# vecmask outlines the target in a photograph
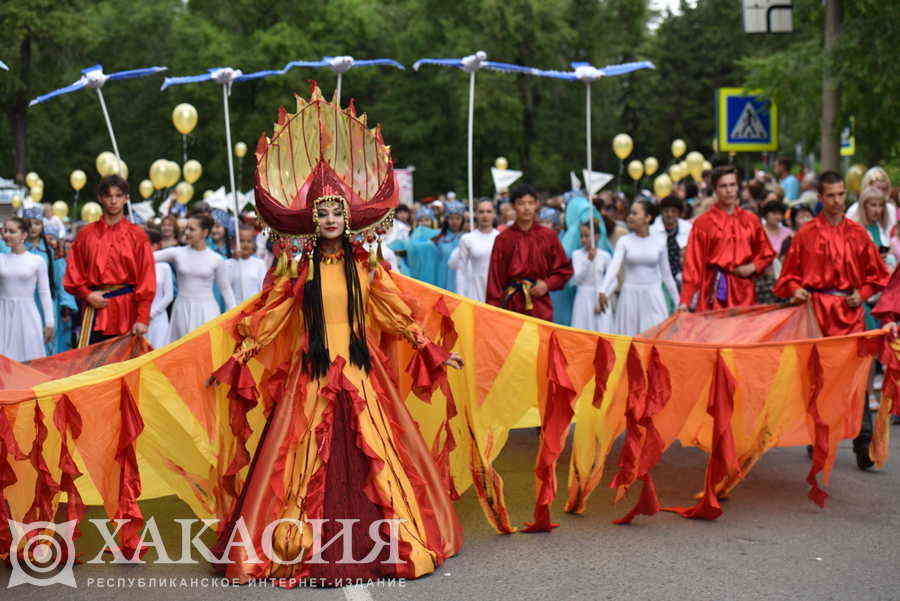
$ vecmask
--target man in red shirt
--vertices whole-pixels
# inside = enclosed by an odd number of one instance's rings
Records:
[[[127,333],[142,335],[147,332],[150,310],[156,287],[154,259],[147,235],[140,227],[126,220],[122,211],[129,200],[129,183],[117,175],[102,178],[97,190],[98,200],[103,209],[102,218],[80,229],[69,253],[63,287],[77,299],[84,315],[78,347]]]
[[[534,222],[538,205],[535,191],[529,185],[520,185],[512,191],[512,202],[516,212],[515,222],[496,237],[491,256],[486,295],[486,303],[549,321],[553,319],[553,306],[549,291],[562,289],[573,274],[571,262],[565,252],[555,231]]]
[[[717,203],[695,220],[686,248],[682,274],[683,282],[679,310],[686,310],[692,305],[696,294],[696,311],[704,311],[756,304],[756,296],[753,275],[762,273],[774,260],[775,255],[758,216],[740,208],[737,170],[733,165],[719,166],[711,172],[711,182]]]
[[[826,171],[820,176],[818,184],[819,199],[823,207],[820,214],[801,228],[794,237],[779,278],[773,290],[776,295],[799,302],[810,302],[823,336],[847,335],[865,330],[863,305],[868,298],[883,290],[889,277],[886,267],[868,233],[863,227],[844,217],[846,193],[845,184],[840,175],[832,171]],[[867,469],[873,465],[869,457],[868,448],[872,433],[872,423],[867,396],[863,401],[863,417],[860,433],[854,441],[854,449],[860,469]]]

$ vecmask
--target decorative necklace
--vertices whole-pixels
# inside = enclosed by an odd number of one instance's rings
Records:
[[[324,252],[321,253],[321,262],[327,264],[335,264],[340,262],[344,259],[344,254],[343,250],[339,250],[332,254],[327,254]]]

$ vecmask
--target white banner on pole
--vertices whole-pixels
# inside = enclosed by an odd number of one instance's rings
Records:
[[[589,195],[594,195],[607,184],[614,179],[614,175],[602,172],[591,171],[590,176],[585,168],[583,171],[584,182],[588,182]]]
[[[506,169],[499,169],[495,167],[491,167],[491,172],[496,192],[498,192],[505,187],[508,191],[509,186],[517,180],[523,175],[522,171]]]
[[[582,189],[582,185],[581,181],[574,171],[570,171],[570,190],[578,191]]]
[[[395,179],[399,192],[399,202],[411,208],[414,202],[413,185],[413,174],[415,167],[401,168],[394,168]]]

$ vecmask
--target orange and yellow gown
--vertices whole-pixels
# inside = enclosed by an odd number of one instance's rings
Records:
[[[233,547],[228,555],[231,563],[223,566],[226,576],[247,580],[255,578],[310,579],[325,585],[346,583],[346,579],[415,578],[430,573],[461,548],[461,528],[437,466],[385,368],[385,357],[373,343],[381,333],[405,338],[417,351],[418,372],[438,373],[449,354],[426,338],[389,274],[379,265],[371,274],[365,263],[355,258],[366,315],[367,339],[373,367],[369,373],[349,362],[348,294],[342,254],[320,264],[325,329],[331,364],[326,376],[311,380],[303,368],[302,353],[294,353],[284,379],[282,395],[271,411],[231,519],[231,526],[242,517],[261,563],[253,563],[245,548]],[[383,545],[380,556],[368,563],[342,563],[342,541],[337,541],[320,553],[324,563],[307,563],[313,552],[314,532],[309,519],[325,519],[320,534],[323,546],[342,530],[338,519],[358,519],[352,530],[353,559],[357,562],[368,556],[374,545],[368,527],[377,520],[398,519],[399,563],[384,563],[391,551]],[[283,326],[297,327],[300,338],[306,335],[299,303],[281,303],[275,293],[270,307],[254,313],[269,322],[250,326],[269,331],[256,341],[270,339]],[[275,526],[271,550],[287,564],[264,556],[263,531],[272,521],[291,519]],[[389,541],[391,524],[381,523],[381,540]],[[233,528],[220,531],[219,549],[224,547]],[[287,278],[274,286],[292,287]]]

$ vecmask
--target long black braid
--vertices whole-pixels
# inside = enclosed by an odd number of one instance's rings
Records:
[[[308,347],[303,356],[304,369],[314,378],[320,378],[327,374],[330,364],[327,336],[324,320],[324,308],[321,284],[321,251],[317,245],[313,252],[313,277],[304,284],[303,305],[303,314],[308,336]],[[347,286],[347,302],[348,320],[351,326],[349,346],[350,363],[369,372],[371,368],[371,359],[368,349],[365,330],[365,316],[362,292],[352,246],[349,240],[343,238],[344,269]]]

